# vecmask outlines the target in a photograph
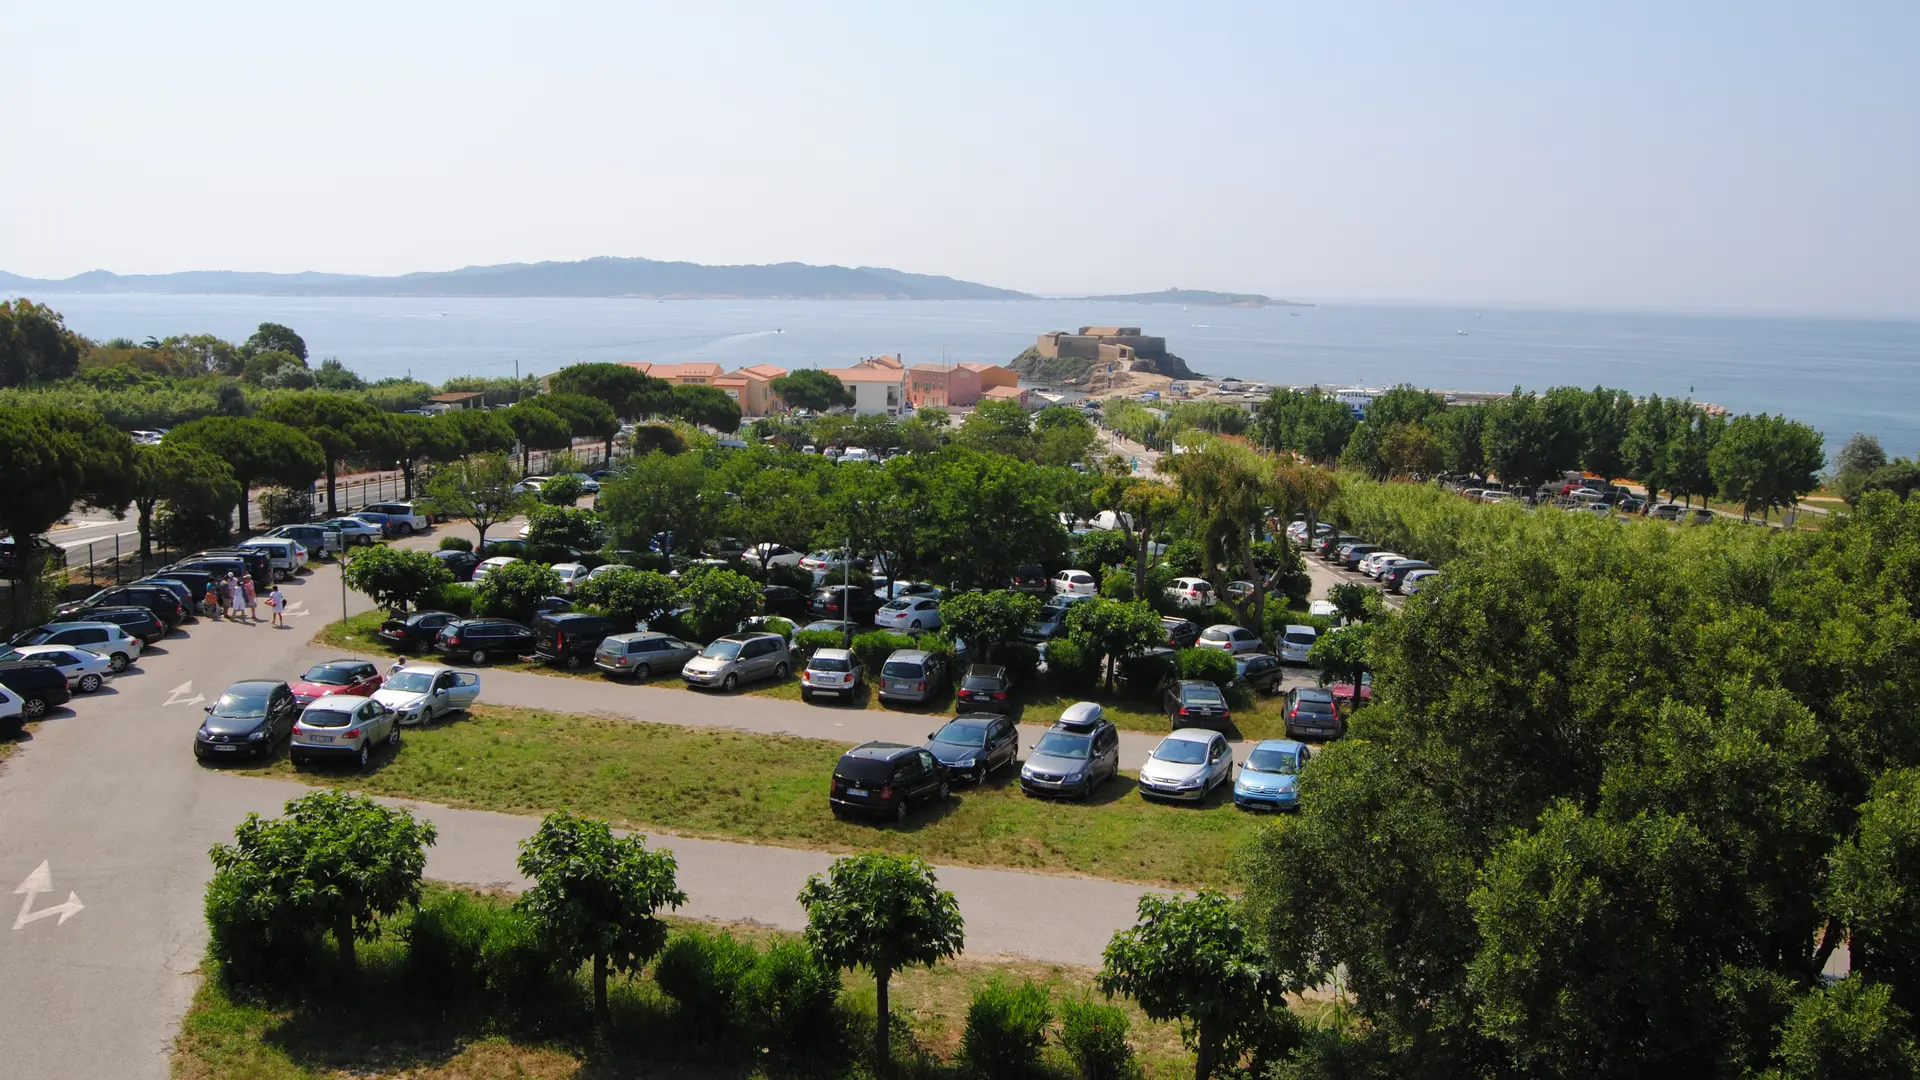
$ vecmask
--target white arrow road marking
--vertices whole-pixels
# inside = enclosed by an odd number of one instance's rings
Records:
[[[192,692],[193,683],[189,681],[177,686],[170,691],[167,700],[163,703],[163,707],[181,704],[199,704],[205,700],[204,696],[195,694],[190,698],[186,696]]]
[[[43,861],[13,892],[24,897],[13,928],[17,931],[32,922],[58,914],[58,925],[63,924],[75,914],[84,909],[84,905],[79,901],[76,893],[70,892],[66,902],[36,911],[31,910],[35,899],[39,894],[53,890],[49,861]]]
[[[290,604],[285,614],[291,617],[301,617],[311,613],[305,606],[303,601],[296,600]]]

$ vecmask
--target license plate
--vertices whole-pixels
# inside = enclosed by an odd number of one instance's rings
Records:
[[[216,744],[213,748],[216,752],[233,752],[239,748],[234,745],[220,745]]]
[[[848,788],[845,793],[849,796],[864,797],[869,794],[869,789],[852,788]]]
[[[333,743],[334,737],[329,735],[308,735],[305,740],[314,743]]]

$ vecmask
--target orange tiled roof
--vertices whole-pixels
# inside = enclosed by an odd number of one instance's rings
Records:
[[[854,367],[850,368],[824,369],[844,382],[876,382],[897,383],[903,381],[904,373],[901,369],[890,369],[883,367]]]
[[[773,365],[761,364],[749,366],[741,369],[734,373],[764,379],[771,379],[786,376],[789,372],[785,369]]]
[[[983,391],[983,397],[1006,398],[1019,398],[1028,392],[1024,388],[1003,386],[996,386]]]

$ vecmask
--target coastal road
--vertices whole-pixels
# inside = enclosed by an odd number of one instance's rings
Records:
[[[273,813],[307,788],[294,783],[237,777],[194,764],[190,743],[204,704],[237,678],[289,677],[329,653],[306,644],[314,628],[340,612],[338,571],[325,566],[283,587],[292,604],[288,629],[207,621],[189,624],[100,691],[55,712],[0,767],[0,884],[20,905],[0,931],[0,1008],[8,1018],[0,1044],[11,1075],[86,1079],[166,1077],[170,1045],[194,991],[206,939],[201,910],[210,844],[224,841],[247,812]],[[959,896],[970,951],[1091,965],[1113,931],[1131,924],[1142,886],[1093,879],[945,866],[939,876]],[[701,722],[856,741],[878,733],[911,738],[924,735],[930,718],[810,708],[799,703],[489,671],[482,700],[682,723]],[[805,879],[832,861],[824,853],[655,835],[650,842],[675,851],[690,903],[682,913],[798,929],[804,923],[794,898]],[[536,824],[532,818],[422,806],[418,811],[441,827],[426,870],[434,878],[479,885],[517,886],[516,845]],[[1070,920],[1042,919],[1041,912],[1074,910]],[[1129,758],[1146,737],[1129,739]]]

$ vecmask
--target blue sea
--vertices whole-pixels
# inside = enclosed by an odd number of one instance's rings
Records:
[[[1891,455],[1920,453],[1920,322],[1325,303],[1313,307],[1245,309],[1067,302],[875,302],[557,298],[480,299],[38,294],[78,331],[96,339],[205,332],[240,341],[264,320],[289,324],[306,339],[313,358],[336,357],[367,378],[404,375],[435,383],[455,375],[540,374],[581,361],[714,361],[723,365],[838,366],[867,355],[900,353],[907,362],[1007,361],[1048,330],[1094,325],[1140,326],[1201,372],[1275,384],[1389,385],[1403,381],[1446,391],[1603,385],[1717,403],[1737,412],[1778,412],[1813,425],[1834,449],[1854,432],[1877,433]]]

